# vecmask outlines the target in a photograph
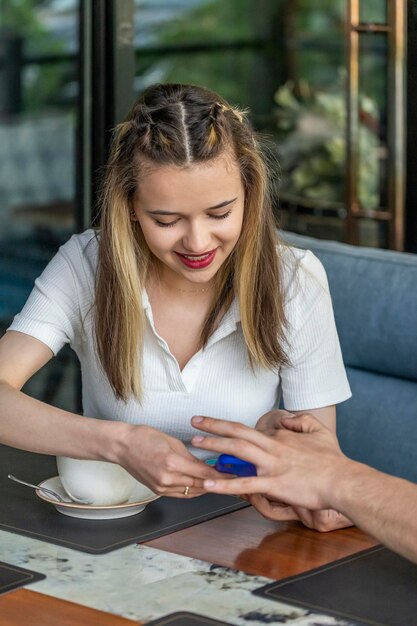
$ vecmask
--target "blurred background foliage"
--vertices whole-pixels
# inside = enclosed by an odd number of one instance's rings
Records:
[[[324,199],[328,202],[343,202],[345,105],[344,68],[345,62],[343,40],[346,0],[191,0],[172,0],[168,2],[135,0],[135,34],[137,67],[135,88],[137,93],[153,82],[188,82],[205,85],[216,90],[231,102],[250,109],[254,127],[275,137],[282,164],[284,192],[312,199]],[[75,65],[64,56],[76,47],[76,32],[63,37],[60,22],[70,19],[75,10],[75,3],[52,0],[1,0],[0,5],[0,28],[22,38],[24,55],[28,61],[23,67],[23,110],[28,115],[47,109],[72,108],[76,96]],[[362,125],[360,135],[362,164],[360,172],[360,198],[365,209],[378,206],[378,167],[374,155],[378,142],[374,131]],[[379,120],[385,94],[384,74],[380,55],[365,55],[368,94],[362,95],[361,106],[374,120]],[[361,2],[364,20],[382,21],[386,20],[386,3],[379,0]],[[62,63],[36,63],[36,58],[48,56],[62,57]]]
[[[74,29],[71,37],[73,42],[66,42],[61,36],[59,16],[55,14],[60,5],[54,0],[0,0],[0,33],[20,39],[22,47],[22,114],[32,115],[40,112],[46,108],[50,109],[68,107],[73,105],[76,94],[73,87],[75,80],[76,70],[71,59],[66,59],[66,54],[70,49],[74,50],[78,45],[77,39],[79,34]],[[76,22],[75,10],[76,2],[68,2],[62,13],[67,14],[63,18]],[[72,86],[69,90],[68,84]]]
[[[341,73],[341,80],[333,89],[325,91],[314,90],[307,81],[301,80],[296,88],[293,82],[288,82],[276,91],[275,100],[278,106],[276,111],[279,148],[283,169],[286,173],[285,191],[296,196],[317,200],[324,198],[329,202],[343,202],[346,152],[346,111],[345,98],[343,93],[344,73]],[[361,95],[359,105],[368,125],[361,123],[359,137],[359,156],[361,164],[358,182],[358,194],[363,208],[370,209],[378,206],[379,172],[375,155],[379,142],[375,130],[378,126],[378,109],[376,103],[367,97]]]
[[[347,0],[215,0],[196,2],[181,3],[184,10],[170,20],[162,21],[155,27],[151,55],[142,48],[137,53],[137,91],[156,81],[192,82],[213,88],[230,101],[250,109],[254,127],[274,137],[282,165],[282,192],[299,198],[328,203],[343,203],[345,170],[346,83],[344,38]],[[362,55],[367,81],[360,99],[360,107],[363,114],[359,136],[360,150],[359,199],[364,209],[376,208],[379,203],[379,160],[376,155],[379,143],[378,132],[385,117],[381,111],[385,104],[386,93],[384,49],[375,53],[375,41],[370,40]],[[386,4],[380,0],[368,0],[362,4],[362,19],[384,22],[386,18]],[[150,3],[137,1],[136,8],[138,17]]]
[[[231,102],[250,110],[250,118],[255,128],[272,138],[282,165],[281,198],[296,198],[299,205],[342,206],[345,198],[346,57],[345,43],[347,0],[134,0],[134,35],[136,70],[134,90],[137,95],[153,82],[189,82],[204,85],[217,91]],[[0,0],[0,31],[21,39],[23,50],[22,73],[22,116],[72,115],[77,106],[78,85],[76,53],[79,47],[78,18],[79,4],[78,0]],[[361,40],[360,129],[359,201],[365,210],[379,207],[384,197],[384,144],[386,136],[387,76],[387,50],[382,38],[365,35]],[[387,20],[387,0],[361,0],[361,20],[383,23]]]

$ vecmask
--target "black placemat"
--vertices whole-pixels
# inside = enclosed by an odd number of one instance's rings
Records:
[[[161,498],[149,504],[143,512],[127,518],[108,520],[84,520],[69,517],[60,513],[50,504],[38,498],[34,490],[17,484],[6,477],[10,473],[37,484],[41,481],[57,474],[55,458],[22,451],[0,445],[0,529],[13,532],[84,552],[96,554],[103,554],[130,544],[144,542],[248,506],[246,502],[236,498],[211,494],[191,499]]]
[[[2,594],[29,584],[36,582],[45,578],[45,575],[23,568],[0,561],[0,594]]]
[[[377,546],[299,575],[261,587],[253,592],[254,594],[303,607],[319,613],[325,613],[360,623],[376,626],[410,626],[417,623],[417,566],[400,556],[381,546]]]
[[[150,622],[146,622],[147,626],[234,626],[230,622],[226,622],[217,620],[204,616],[189,612],[176,612],[171,614],[164,616]]]

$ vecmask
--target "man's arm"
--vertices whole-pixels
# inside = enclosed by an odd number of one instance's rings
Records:
[[[330,497],[334,508],[344,513],[359,527],[373,536],[386,546],[417,563],[417,485],[405,480],[385,474],[365,465],[351,461],[349,465],[344,467],[344,474],[337,477]]]
[[[283,502],[293,507],[304,507],[312,510],[333,508],[347,516],[357,525],[387,546],[417,563],[417,486],[407,481],[384,474],[365,465],[350,460],[341,452],[335,434],[310,415],[306,414],[290,418],[282,418],[282,427],[271,437],[241,424],[208,418],[194,417],[192,423],[196,428],[216,436],[195,436],[192,444],[197,447],[238,456],[256,465],[258,473],[257,477],[239,478],[232,480],[208,480],[203,483],[207,491],[239,495],[250,494],[265,494],[271,502],[268,516],[273,518],[273,501]]]

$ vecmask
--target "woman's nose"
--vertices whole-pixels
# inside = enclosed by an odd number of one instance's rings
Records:
[[[183,244],[187,251],[194,253],[200,253],[207,252],[210,246],[210,234],[205,226],[201,224],[193,224],[189,226],[189,227],[183,238]]]

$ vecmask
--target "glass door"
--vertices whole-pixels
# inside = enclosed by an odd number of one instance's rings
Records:
[[[392,2],[385,0],[299,0],[288,5],[290,14],[286,27],[285,48],[289,71],[286,82],[279,88],[276,95],[279,133],[278,142],[283,166],[282,195],[282,221],[287,228],[306,234],[362,245],[402,250],[404,246],[404,218],[406,105],[405,82],[406,0]]]
[[[134,55],[133,50],[133,0],[81,0],[0,0],[0,335],[5,331],[28,297],[34,281],[57,250],[75,232],[80,232],[93,223],[102,171],[107,158],[112,129],[125,115],[133,100]],[[81,409],[79,366],[74,354],[67,346],[29,381],[25,389],[30,395],[69,410],[77,411]]]
[[[405,163],[406,111],[405,82],[406,2],[381,0],[348,0],[348,62],[347,157],[347,240],[353,243],[404,250]]]
[[[79,0],[1,0],[0,5],[0,329],[1,335],[23,305],[32,288],[33,283],[57,249],[77,229],[76,182],[76,140],[79,117],[78,97],[79,87],[78,61],[80,52],[79,31]],[[78,367],[71,351],[66,348],[28,383],[26,390],[32,395],[67,409],[74,409],[78,402],[77,382]]]
[[[254,127],[268,135],[280,163],[280,201],[277,207],[283,227],[306,234],[363,245],[403,249],[404,235],[405,31],[406,0],[180,0],[135,0],[134,46],[136,59],[135,92],[139,93],[151,83],[173,81],[203,84],[218,91],[229,100],[250,110]]]

